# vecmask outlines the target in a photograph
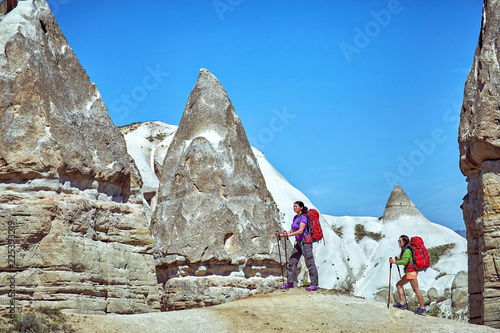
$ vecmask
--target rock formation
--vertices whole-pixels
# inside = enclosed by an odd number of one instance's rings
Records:
[[[0,266],[0,301],[9,303],[7,279],[15,273],[15,298],[19,305],[43,305],[99,313],[129,313],[159,310],[158,294],[152,252],[152,243],[141,191],[142,182],[136,167],[127,152],[124,138],[111,120],[97,88],[90,80],[62,33],[45,0],[19,1],[14,9],[0,18],[0,176]],[[7,253],[10,248],[7,230],[15,236],[15,264],[9,265]]]
[[[466,271],[460,271],[455,277],[452,284],[451,293],[452,308],[456,312],[468,307],[468,277]]]
[[[197,82],[190,95],[178,129],[168,150],[163,165],[158,202],[152,221],[152,233],[155,240],[155,258],[158,281],[164,284],[165,294],[162,299],[162,307],[167,310],[218,303],[274,287],[281,280],[277,244],[274,232],[280,229],[280,220],[277,208],[269,192],[245,134],[243,127],[225,90],[216,78],[206,70],[202,68]]]
[[[428,220],[422,214],[416,207],[403,190],[400,186],[396,185],[393,189],[387,202],[385,208],[383,218],[385,222],[396,221],[405,218],[415,219],[415,218]]]
[[[484,0],[482,24],[478,44],[475,52],[473,64],[466,81],[459,131],[460,167],[463,174],[467,177],[468,189],[462,206],[465,223],[467,227],[469,286],[469,297],[470,321],[500,328],[500,169],[500,45],[497,40],[500,33],[500,1]]]

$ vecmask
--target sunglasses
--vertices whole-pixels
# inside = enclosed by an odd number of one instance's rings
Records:
[[[398,243],[402,243],[402,240],[398,240]]]

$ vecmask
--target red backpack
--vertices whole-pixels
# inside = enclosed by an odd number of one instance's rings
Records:
[[[421,237],[416,236],[411,238],[410,243],[413,255],[414,264],[408,266],[408,271],[425,271],[430,265],[430,260],[428,252]]]
[[[308,221],[306,226],[307,230],[306,234],[304,238],[305,243],[310,243],[317,242],[323,239],[323,234],[321,226],[319,220],[319,212],[315,209],[310,209],[306,215],[308,217]]]

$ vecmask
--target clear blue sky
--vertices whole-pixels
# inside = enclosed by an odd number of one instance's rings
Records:
[[[209,69],[225,87],[252,145],[260,149],[275,168],[296,187],[305,193],[323,213],[338,216],[381,216],[393,186],[399,184],[421,212],[431,220],[453,229],[464,228],[460,206],[466,191],[465,177],[459,172],[458,124],[465,80],[471,67],[481,25],[482,0],[361,1],[205,0],[102,1],[50,0],[50,5],[63,32],[92,80],[97,85],[116,125],[155,120],[178,125],[189,94],[196,82],[200,67]]]

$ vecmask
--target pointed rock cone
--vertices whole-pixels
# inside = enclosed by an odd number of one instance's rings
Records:
[[[190,95],[177,131],[164,160],[157,207],[153,215],[151,228],[155,243],[155,256],[158,280],[165,285],[167,296],[162,306],[168,310],[225,302],[226,297],[236,298],[272,288],[279,281],[280,271],[278,253],[274,232],[280,229],[280,219],[277,207],[267,188],[262,174],[245,134],[243,127],[225,90],[216,78],[207,69],[201,69],[198,80]],[[215,300],[213,294],[221,294]],[[251,281],[258,277],[261,282]]]
[[[383,217],[385,222],[390,222],[400,220],[407,218],[416,218],[423,219],[427,220],[423,214],[419,211],[400,186],[396,185],[393,189],[388,200],[385,208]]]
[[[0,18],[0,86],[2,90],[0,103],[0,180],[18,176],[23,179],[42,178],[49,174],[53,177],[57,174],[78,179],[80,188],[91,186],[83,180],[94,179],[115,185],[116,199],[129,198],[131,187],[139,189],[142,185],[140,178],[128,153],[123,136],[113,123],[109,115],[98,90],[89,78],[64,36],[49,8],[44,0],[20,1],[11,12]]]

